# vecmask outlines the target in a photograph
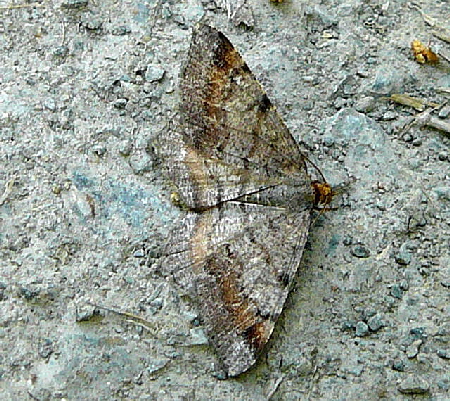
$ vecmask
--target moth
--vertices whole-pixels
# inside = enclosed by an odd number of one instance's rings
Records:
[[[178,115],[159,145],[166,172],[177,188],[177,200],[188,212],[180,227],[173,234],[168,243],[160,266],[194,301],[204,329],[220,360],[223,368],[228,376],[236,376],[244,372],[254,364],[271,335],[275,324],[281,312],[301,259],[315,209],[326,208],[334,193],[317,168],[313,169],[318,180],[312,178],[308,170],[312,164],[303,153],[250,69],[225,35],[212,27],[202,24],[194,29],[187,61],[180,78],[180,103]]]
[[[427,47],[422,43],[418,40],[413,40],[411,43],[411,48],[414,56],[417,62],[421,64],[429,63],[430,64],[434,64],[438,63],[439,59],[436,53],[433,52],[430,47]]]

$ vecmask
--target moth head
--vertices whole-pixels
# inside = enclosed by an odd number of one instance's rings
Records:
[[[317,180],[313,180],[311,184],[314,194],[314,208],[326,208],[332,201],[332,199],[335,194],[331,186],[326,182],[321,182]]]

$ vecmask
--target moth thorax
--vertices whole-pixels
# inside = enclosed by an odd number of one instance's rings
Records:
[[[325,206],[330,204],[332,200],[333,194],[334,194],[332,188],[328,183],[315,180],[310,183],[313,189],[314,195],[314,206]]]

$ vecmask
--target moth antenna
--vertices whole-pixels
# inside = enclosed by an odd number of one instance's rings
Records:
[[[321,177],[323,182],[326,183],[327,181],[324,176],[323,174],[316,164],[311,161],[307,156],[303,155],[303,156],[308,163],[311,164],[316,171],[320,176]]]

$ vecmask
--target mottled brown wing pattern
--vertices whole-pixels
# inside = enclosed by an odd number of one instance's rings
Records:
[[[174,129],[164,136],[164,143],[160,144],[159,149],[165,161],[167,174],[174,183],[184,206],[192,210],[201,211],[230,200],[234,200],[244,195],[256,193],[272,188],[281,186],[292,181],[293,177],[282,176],[268,177],[265,173],[258,174],[252,170],[226,163],[214,157],[208,157],[186,143],[183,137]],[[300,172],[295,180],[295,185],[310,189],[306,175]]]
[[[200,210],[228,200],[235,199],[243,194],[251,193],[291,181],[302,182],[307,191],[311,185],[307,172],[304,157],[299,151],[298,146],[267,96],[245,62],[226,37],[215,29],[201,24],[194,32],[187,62],[181,78],[181,101],[178,120],[167,134],[172,140],[167,141],[164,156],[168,161],[168,174],[177,186],[183,201],[189,208]]]
[[[201,24],[194,32],[186,66],[181,77],[181,103],[178,117],[164,137],[160,146],[168,174],[177,187],[182,203],[191,211],[170,240],[161,268],[172,275],[179,286],[189,293],[196,303],[206,331],[228,375],[235,376],[245,371],[254,364],[259,353],[268,340],[288,294],[290,285],[300,261],[309,229],[315,196],[305,163],[306,158],[301,154],[295,141],[251,71],[226,37],[215,29]]]
[[[235,376],[245,371],[254,364],[258,355],[268,340],[288,294],[290,285],[300,262],[310,223],[310,211],[298,213],[287,213],[280,208],[234,202],[228,202],[203,213],[190,213],[184,221],[182,229],[177,231],[173,239],[174,246],[169,246],[171,254],[164,260],[164,268],[169,270],[165,272],[172,275],[176,283],[188,293],[195,302],[209,339],[214,346],[228,375]]]

